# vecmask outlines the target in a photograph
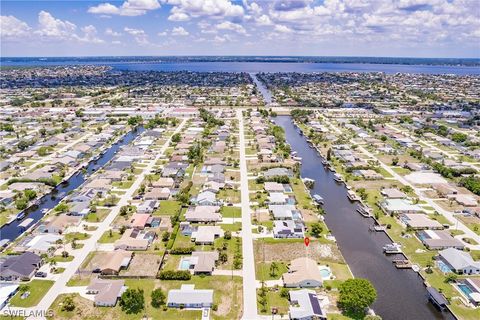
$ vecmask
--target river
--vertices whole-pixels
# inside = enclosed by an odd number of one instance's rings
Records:
[[[33,220],[29,227],[40,220],[45,214],[49,210],[53,208],[72,191],[73,191],[79,187],[86,181],[87,177],[101,168],[112,159],[121,147],[128,144],[144,131],[143,126],[136,129],[138,130],[131,131],[125,135],[120,140],[113,144],[101,154],[97,160],[89,162],[85,170],[81,170],[74,174],[66,181],[54,188],[50,193],[43,196],[38,205],[30,207],[25,210],[25,217],[21,220],[13,220],[10,224],[2,226],[0,229],[0,240],[7,239],[14,240],[22,234],[24,230],[18,225],[24,220],[31,217]]]
[[[386,234],[382,232],[372,232],[368,229],[373,223],[373,219],[366,219],[356,212],[358,204],[350,202],[347,197],[347,190],[344,184],[340,184],[334,181],[332,172],[324,167],[316,150],[310,147],[304,136],[300,135],[293,124],[290,116],[278,116],[273,119],[279,125],[285,129],[287,142],[291,145],[292,151],[296,151],[298,156],[302,158],[301,175],[315,180],[315,186],[311,193],[321,195],[325,201],[324,207],[326,211],[325,222],[335,237],[340,249],[355,277],[361,277],[369,279],[375,287],[378,293],[378,297],[372,309],[385,319],[407,319],[411,320],[438,319],[453,319],[450,313],[440,313],[428,302],[424,285],[420,276],[411,270],[397,270],[392,263],[393,256],[389,257],[383,254],[382,247],[386,244],[391,242]]]

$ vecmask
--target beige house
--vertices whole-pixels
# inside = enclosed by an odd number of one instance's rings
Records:
[[[306,257],[301,257],[291,261],[288,272],[283,274],[282,279],[283,277],[284,286],[293,288],[296,287],[321,287],[323,282],[322,276],[316,261]]]

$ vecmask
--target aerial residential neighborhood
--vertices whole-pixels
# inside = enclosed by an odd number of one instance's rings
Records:
[[[1,0],[0,12],[0,319],[19,320],[383,320],[480,320],[480,4],[473,0],[145,0],[59,1]]]

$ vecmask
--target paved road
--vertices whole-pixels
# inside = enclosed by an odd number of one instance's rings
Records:
[[[245,153],[245,146],[244,123],[242,114],[242,110],[237,110],[237,116],[239,121],[240,163],[241,187],[242,226],[243,275],[243,315],[242,319],[249,320],[258,319],[256,292],[255,267],[252,232],[251,215],[251,210],[249,200],[248,174]]]
[[[132,185],[121,198],[119,202],[112,210],[102,223],[98,225],[97,230],[91,234],[91,237],[83,242],[84,246],[81,251],[77,254],[51,288],[36,307],[26,309],[29,311],[47,310],[49,308],[60,293],[66,291],[66,284],[87,257],[89,253],[96,250],[97,242],[102,235],[109,227],[119,213],[122,206],[127,205],[134,193],[140,186],[143,182],[145,176],[151,172],[157,162],[163,155],[170,143],[171,135],[162,147],[155,158],[150,160],[149,164],[145,167],[140,175],[136,177],[135,181]],[[185,118],[176,129],[172,135],[179,132],[184,126],[187,120]],[[30,317],[27,319],[42,319],[44,318]],[[11,310],[23,308],[12,308]]]

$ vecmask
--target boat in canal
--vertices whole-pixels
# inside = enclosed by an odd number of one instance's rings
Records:
[[[361,215],[366,218],[372,217],[371,208],[366,207],[362,206],[360,206],[356,211]]]
[[[321,195],[315,194],[313,196],[314,201],[319,204],[322,205],[324,204],[324,200],[323,197],[319,196]]]
[[[360,201],[361,199],[362,198],[358,197],[354,191],[348,190],[347,192],[347,196],[350,201]]]
[[[344,181],[343,180],[341,176],[342,175],[340,175],[337,173],[335,173],[334,176],[334,178],[333,178],[335,181],[340,183]],[[332,171],[334,172],[334,168]]]
[[[393,242],[395,243],[388,244],[384,246],[383,247],[383,252],[386,254],[398,254],[402,253],[401,246],[400,244]]]

